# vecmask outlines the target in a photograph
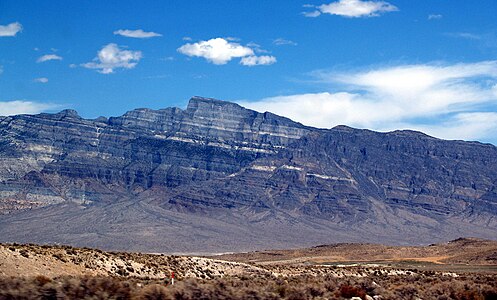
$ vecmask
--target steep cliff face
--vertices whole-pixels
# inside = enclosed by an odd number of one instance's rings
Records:
[[[95,201],[122,196],[123,193],[138,192],[158,185],[172,187],[228,175],[238,171],[256,158],[276,153],[293,141],[307,133],[310,129],[292,121],[269,113],[262,114],[245,109],[236,104],[217,100],[193,97],[186,110],[171,108],[160,110],[138,109],[116,118],[92,120],[85,120],[79,117],[75,111],[66,110],[56,114],[24,115],[3,118],[0,123],[2,157],[0,163],[5,167],[0,171],[1,189],[0,195],[4,200],[4,210],[10,210],[5,205],[10,202],[16,204],[10,209],[42,206],[66,200],[79,201]]]
[[[495,196],[497,173],[497,152],[494,146],[468,142],[439,140],[420,133],[407,131],[386,133],[379,133],[340,126],[329,130],[312,132],[274,155],[258,159],[238,173],[209,182],[210,190],[203,187],[191,188],[171,198],[168,203],[192,208],[205,199],[212,199],[206,205],[234,207],[244,205],[252,207],[262,207],[270,211],[278,210],[295,211],[312,217],[316,216],[354,224],[359,220],[377,222],[378,215],[373,214],[379,203],[394,214],[399,211],[425,218],[431,218],[435,222],[454,217],[470,218],[472,222],[484,224],[496,224],[497,200]]]
[[[54,114],[24,115],[0,118],[0,220],[0,238],[6,241],[64,242],[112,249],[159,250],[179,235],[169,232],[170,227],[181,229],[182,233],[177,249],[194,250],[227,250],[277,246],[302,246],[327,241],[381,241],[413,243],[469,235],[494,238],[497,224],[497,147],[473,142],[439,140],[418,132],[404,131],[381,133],[340,126],[327,130],[311,128],[276,115],[252,111],[230,102],[193,97],[185,110],[170,108],[158,110],[137,109],[118,117],[86,120],[70,109]],[[125,246],[138,242],[144,245],[139,249]],[[70,224],[61,225],[61,220],[70,220]]]

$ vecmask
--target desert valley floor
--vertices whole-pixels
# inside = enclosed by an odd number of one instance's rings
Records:
[[[1,244],[0,249],[0,299],[231,299],[496,299],[497,295],[497,242],[479,239],[461,238],[450,242],[420,247],[405,247],[368,244],[334,244],[302,249],[261,251],[210,256],[193,256],[123,252],[105,252],[97,249],[28,244]],[[176,283],[171,284],[172,273]]]

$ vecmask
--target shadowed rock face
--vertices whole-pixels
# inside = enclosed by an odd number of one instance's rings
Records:
[[[177,186],[196,181],[225,176],[234,173],[258,158],[276,153],[284,147],[307,133],[310,129],[284,118],[268,113],[262,114],[245,109],[233,103],[201,98],[192,98],[186,110],[175,108],[161,110],[137,109],[117,118],[110,118],[107,122],[81,119],[74,111],[66,110],[57,114],[23,115],[3,118],[0,124],[2,157],[0,163],[5,167],[0,170],[3,198],[29,200],[27,196],[16,193],[24,188],[28,194],[38,198],[37,205],[44,205],[44,197],[37,197],[45,186],[45,196],[60,197],[67,200],[81,200],[83,194],[88,194],[85,200],[99,200],[97,193],[90,196],[98,184],[104,189],[110,185],[123,193],[158,186]],[[38,186],[41,190],[33,193],[31,185]],[[82,188],[81,184],[90,179],[89,186]]]
[[[405,243],[421,243],[467,235],[496,238],[497,221],[497,148],[491,145],[469,142],[439,140],[411,130],[381,133],[340,126],[328,130],[311,128],[270,113],[259,113],[229,102],[193,97],[186,109],[172,108],[158,110],[136,109],[121,116],[91,120],[82,119],[75,111],[66,110],[56,114],[22,115],[0,118],[0,229],[0,241],[59,242],[116,249],[153,251],[222,251],[301,246],[327,242],[358,241]]]

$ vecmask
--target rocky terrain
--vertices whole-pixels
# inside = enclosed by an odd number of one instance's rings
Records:
[[[389,246],[377,244],[342,244],[324,245],[306,249],[261,251],[210,256],[196,256],[152,254],[133,252],[108,252],[97,249],[57,245],[15,244],[0,244],[0,276],[20,276],[31,277],[40,275],[54,277],[66,275],[79,276],[110,276],[157,279],[169,278],[173,271],[176,279],[194,278],[201,279],[209,279],[228,276],[294,276],[306,274],[329,274],[337,277],[350,276],[359,276],[363,272],[372,273],[380,267],[371,267],[371,262],[408,260],[420,262],[433,262],[443,265],[471,265],[477,270],[486,266],[497,266],[497,241],[474,239],[457,239],[450,242],[421,247]],[[406,270],[395,266],[381,267],[383,273],[393,275],[405,274]],[[324,262],[328,263],[357,262],[360,267],[344,267],[338,268],[332,265],[323,265]],[[497,274],[496,267],[493,272]]]
[[[268,273],[269,271],[248,264],[224,261],[210,258],[187,256],[168,256],[157,254],[151,254],[124,252],[105,252],[98,249],[84,248],[77,248],[69,246],[52,246],[29,244],[25,245],[15,244],[1,244],[0,249],[0,276],[21,276],[28,277],[41,276],[56,277],[65,275],[78,276],[109,276],[160,279],[168,279],[174,271],[176,279],[189,278],[202,278],[206,279],[223,276],[250,275],[261,273]]]
[[[118,117],[84,120],[75,111],[65,110],[56,114],[22,115],[0,118],[0,242],[60,243],[114,250],[205,253],[303,247],[340,242],[359,242],[399,244],[423,244],[465,236],[495,239],[497,226],[497,147],[475,142],[438,140],[418,132],[404,131],[381,133],[340,126],[330,129],[311,128],[270,113],[259,113],[229,102],[193,97],[186,109],[172,108],[157,110],[137,109]]]
[[[249,276],[253,277],[262,276],[296,276],[306,274],[329,274],[337,277],[350,276],[360,276],[364,272],[374,274],[375,268],[368,269],[351,267],[338,268],[331,266],[322,266],[318,264],[303,264],[298,261],[282,263],[276,259],[266,258],[265,262],[271,261],[271,265],[260,261],[250,261],[244,262],[243,255],[237,256],[232,255],[208,257],[137,253],[129,252],[106,252],[98,249],[84,248],[77,248],[69,246],[53,246],[30,244],[1,244],[0,249],[0,276],[18,276],[25,277],[46,276],[51,278],[68,275],[75,276],[101,276],[128,277],[148,279],[168,279],[174,271],[177,280],[188,278],[207,279],[230,276]],[[397,275],[406,274],[407,270],[391,267],[383,270],[384,274]],[[354,243],[348,246],[353,248]]]

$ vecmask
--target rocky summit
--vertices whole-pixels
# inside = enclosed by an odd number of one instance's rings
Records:
[[[177,108],[132,110],[119,117],[84,119],[71,109],[54,114],[20,115],[0,118],[0,241],[72,244],[114,250],[205,253],[296,247],[337,242],[366,242],[398,244],[421,244],[467,236],[495,239],[497,230],[497,148],[493,145],[474,142],[440,140],[415,131],[398,131],[382,133],[341,126],[330,129],[312,128],[271,113],[259,113],[229,102],[194,96],[185,110]]]

